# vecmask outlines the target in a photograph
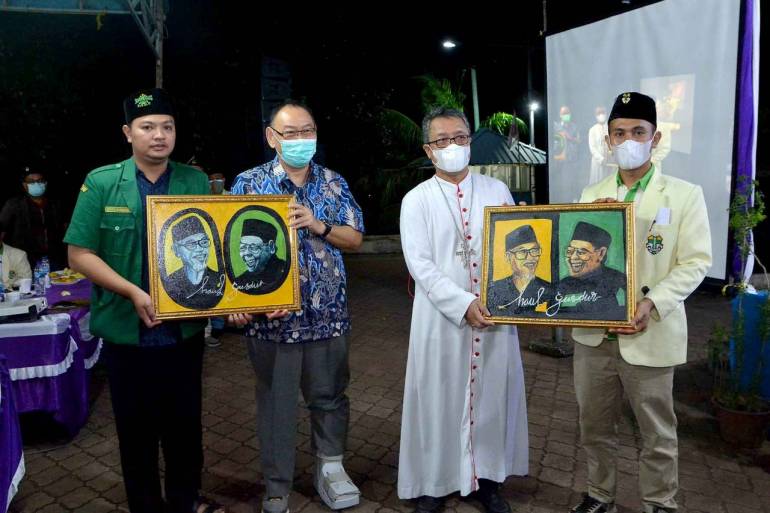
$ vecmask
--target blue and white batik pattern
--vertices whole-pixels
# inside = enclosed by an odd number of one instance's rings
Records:
[[[301,311],[291,313],[283,319],[268,321],[262,316],[246,327],[246,334],[257,339],[276,342],[293,343],[326,339],[340,336],[349,330],[350,322],[347,305],[346,275],[341,251],[320,237],[311,233],[306,229],[299,229],[298,234],[298,260],[300,275]],[[293,194],[298,202],[311,209],[318,220],[333,225],[346,225],[364,233],[363,215],[360,207],[354,199],[344,178],[340,174],[310,161],[308,179],[302,187],[294,186],[277,159],[244,172],[237,177],[231,189],[231,194]]]

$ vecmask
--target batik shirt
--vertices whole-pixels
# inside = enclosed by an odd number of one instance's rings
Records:
[[[312,233],[306,228],[298,229],[298,259],[301,300],[301,310],[280,319],[269,321],[262,315],[246,327],[246,335],[259,340],[288,343],[306,342],[327,339],[341,336],[349,330],[350,322],[347,305],[346,275],[341,250],[324,239]],[[293,195],[297,202],[309,208],[320,221],[333,225],[349,226],[360,232],[364,232],[362,210],[353,197],[345,180],[340,174],[310,161],[308,179],[303,186],[297,187],[291,181],[277,159],[244,172],[237,177],[231,189],[231,194],[260,194]]]

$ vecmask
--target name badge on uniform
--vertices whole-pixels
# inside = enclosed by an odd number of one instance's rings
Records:
[[[104,208],[104,212],[107,213],[113,213],[130,214],[131,210],[127,207],[123,206],[105,206]]]

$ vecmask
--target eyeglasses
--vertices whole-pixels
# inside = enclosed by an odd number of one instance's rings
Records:
[[[536,258],[541,256],[541,247],[536,247],[534,248],[526,249],[522,249],[514,251],[508,251],[507,253],[512,255],[518,260],[525,260],[529,256]]]
[[[192,251],[199,247],[202,248],[207,248],[210,246],[210,242],[208,238],[203,238],[196,241],[189,241],[184,243],[180,243],[180,245],[189,251]]]
[[[580,260],[585,261],[589,259],[591,254],[595,252],[587,249],[581,248],[577,248],[570,246],[568,246],[565,253],[568,259],[576,255]]]
[[[240,251],[243,252],[248,252],[252,253],[261,252],[262,250],[266,245],[267,244],[241,244],[240,247]]]
[[[273,131],[280,135],[283,138],[288,140],[299,139],[303,139],[314,138],[317,134],[317,128],[309,128],[295,131],[293,130],[288,130],[284,132],[281,132],[272,127],[270,127]]]
[[[47,182],[46,180],[41,178],[42,179],[25,179],[24,183],[31,184],[36,183],[43,184],[47,184]]]
[[[439,148],[445,148],[454,143],[460,146],[467,145],[471,140],[471,136],[467,135],[460,135],[450,138],[442,138],[426,143],[429,145],[434,145]]]

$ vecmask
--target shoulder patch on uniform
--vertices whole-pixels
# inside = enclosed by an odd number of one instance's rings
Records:
[[[80,190],[83,193],[87,192],[89,190],[85,183],[81,185]]]
[[[95,169],[90,172],[89,175],[102,173],[107,172],[113,172],[117,169],[118,169],[122,167],[122,163],[117,163],[119,164],[109,164]]]

